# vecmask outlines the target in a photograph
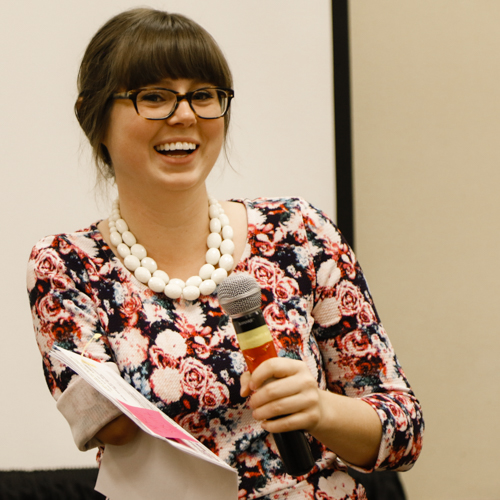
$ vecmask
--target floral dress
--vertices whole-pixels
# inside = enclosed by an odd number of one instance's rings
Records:
[[[43,358],[44,373],[51,392],[71,426],[78,447],[83,450],[100,445],[93,435],[120,412],[64,365],[48,355],[54,345],[80,353],[96,332],[103,336],[90,344],[87,353],[97,361],[113,363],[124,379],[230,465],[239,473],[239,499],[365,499],[364,489],[347,474],[345,465],[326,447],[310,436],[309,440],[317,464],[309,474],[296,478],[285,473],[273,438],[253,419],[246,399],[240,396],[240,377],[246,368],[231,321],[218,304],[216,293],[193,301],[173,300],[156,293],[135,279],[109,248],[95,224],[84,230],[44,238],[32,249],[27,278],[29,295],[37,341]],[[375,469],[409,470],[419,455],[423,431],[422,413],[375,310],[364,276],[349,246],[326,215],[299,198],[240,200],[247,208],[248,230],[246,248],[233,273],[250,273],[262,287],[262,310],[280,356],[304,360],[321,388],[366,401],[376,410],[383,426],[383,436]]]

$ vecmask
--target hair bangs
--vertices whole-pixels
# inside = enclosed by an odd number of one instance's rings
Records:
[[[173,79],[192,79],[223,87],[232,87],[231,73],[219,47],[213,38],[201,27],[182,22],[182,16],[178,15],[174,18],[169,16],[161,20],[155,19],[154,25],[149,25],[146,30],[144,25],[132,27],[122,38],[117,49],[114,64],[115,85],[117,90],[132,90],[150,84],[155,84],[166,78]]]

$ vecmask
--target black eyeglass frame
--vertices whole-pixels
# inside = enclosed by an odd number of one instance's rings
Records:
[[[173,115],[177,109],[179,104],[182,100],[186,100],[194,114],[199,118],[208,120],[221,118],[226,115],[230,107],[231,101],[234,97],[234,90],[229,88],[219,87],[204,87],[183,94],[171,89],[160,87],[146,87],[142,88],[136,89],[121,93],[116,93],[112,95],[112,99],[130,99],[133,103],[136,111],[138,115],[147,120],[154,120],[152,121],[164,120]],[[176,97],[176,102],[171,112],[166,116],[159,118],[149,118],[142,116],[139,112],[137,105],[137,95],[141,92],[146,90],[165,90],[173,93]],[[228,101],[224,113],[216,117],[210,117],[208,118],[199,116],[192,104],[192,96],[196,93],[204,90],[220,90],[226,92]]]

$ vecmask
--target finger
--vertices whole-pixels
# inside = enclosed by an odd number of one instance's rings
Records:
[[[288,377],[300,370],[300,366],[303,362],[302,361],[294,360],[287,358],[272,358],[263,362],[254,370],[250,384],[251,389],[255,390],[262,386],[266,381],[272,378],[276,378],[276,379]]]
[[[252,415],[257,420],[267,420],[293,414],[298,414],[302,413],[310,415],[310,417],[313,421],[319,414],[319,400],[317,391],[309,390],[295,394],[268,402],[253,409]]]
[[[251,393],[250,384],[251,376],[250,372],[246,371],[241,375],[240,380],[241,387],[240,390],[240,395],[243,397],[248,397]]]
[[[261,422],[262,429],[268,432],[273,433],[280,433],[293,431],[298,430],[307,430],[309,426],[308,423],[309,419],[306,414],[298,413],[287,415],[279,419],[267,420]]]
[[[294,376],[281,379],[268,379],[265,384],[261,386],[255,391],[253,393],[249,401],[249,405],[252,409],[256,409],[267,404],[292,396],[301,391],[301,385],[299,380],[296,380]]]
[[[249,401],[250,408],[255,409],[272,402],[292,396],[296,394],[302,394],[306,399],[307,404],[312,404],[310,400],[317,397],[317,392],[318,388],[317,383],[313,378],[308,369],[297,372],[291,376],[279,379],[268,379],[267,383],[258,388],[252,395]]]
[[[309,431],[314,429],[317,427],[320,416],[319,407],[314,405],[303,407],[301,402],[294,401],[292,397],[282,408],[290,408],[285,414],[278,417],[261,420],[261,425],[264,430],[274,433],[277,432],[286,432],[299,429]]]

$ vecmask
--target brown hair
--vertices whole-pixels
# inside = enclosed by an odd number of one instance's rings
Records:
[[[78,85],[79,97],[75,107],[77,118],[93,149],[94,157],[99,173],[106,179],[114,178],[114,170],[106,147],[102,144],[107,128],[113,93],[125,90],[130,90],[168,78],[175,79],[184,78],[200,80],[216,86],[232,88],[232,76],[226,60],[220,48],[210,34],[195,22],[184,16],[146,8],[139,8],[123,12],[112,18],[97,32],[90,42],[83,57],[78,76]],[[229,113],[224,117],[226,134],[229,123]]]

